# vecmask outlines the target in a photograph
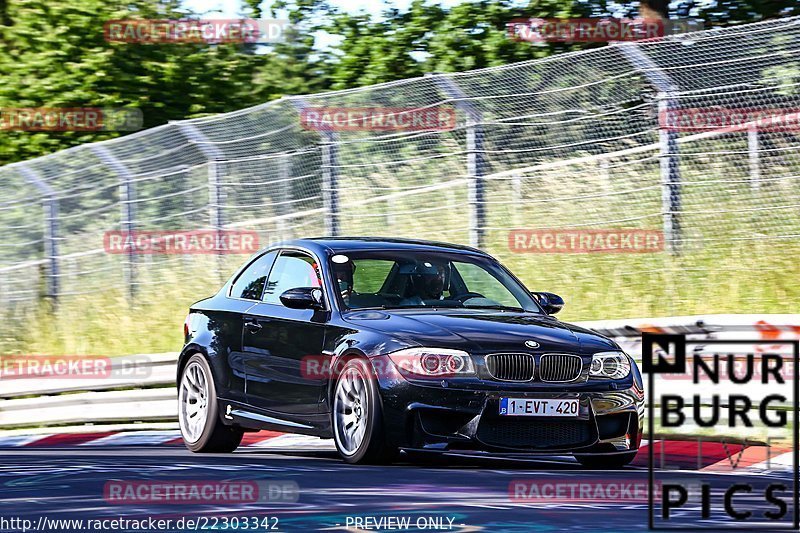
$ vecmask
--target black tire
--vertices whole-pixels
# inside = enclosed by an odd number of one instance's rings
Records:
[[[337,450],[344,461],[351,464],[387,464],[396,459],[399,454],[399,450],[386,441],[385,426],[378,387],[368,362],[360,358],[354,358],[347,361],[338,374],[331,403],[332,407],[332,425],[334,436],[334,440]],[[354,450],[348,450],[347,445],[343,443],[337,420],[337,408],[339,404],[336,397],[340,382],[348,376],[350,372],[356,372],[361,378],[365,385],[366,413],[364,420],[366,425],[362,439]]]
[[[623,453],[610,455],[574,455],[582,466],[589,469],[620,469],[631,463],[637,455],[637,451]]]
[[[183,410],[181,404],[181,390],[187,370],[194,365],[200,365],[206,377],[207,395],[207,413],[204,427],[199,438],[191,443],[184,431],[184,424],[180,423],[182,436],[186,447],[194,453],[231,453],[239,446],[243,437],[243,430],[224,424],[219,415],[219,403],[217,399],[216,389],[211,370],[207,360],[200,354],[195,354],[187,362],[183,369],[179,383],[179,417],[184,417]]]

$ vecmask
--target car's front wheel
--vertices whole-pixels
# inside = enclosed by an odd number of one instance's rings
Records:
[[[636,456],[637,451],[623,453],[610,455],[574,455],[582,466],[592,469],[617,469],[622,468],[632,462]]]
[[[370,371],[370,364],[363,359],[355,358],[347,361],[338,375],[334,390],[332,421],[335,444],[340,455],[347,463],[381,463],[390,462],[397,454],[397,449],[386,442],[384,431],[384,421],[377,384]]]
[[[240,445],[243,435],[243,430],[225,425],[220,419],[216,390],[211,371],[207,361],[201,354],[195,354],[189,360],[182,371],[179,388],[179,423],[182,436],[186,447],[193,452],[232,452]]]

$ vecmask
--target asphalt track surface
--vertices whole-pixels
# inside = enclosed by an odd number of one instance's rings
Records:
[[[277,517],[278,531],[398,531],[391,528],[355,527],[355,517],[375,519],[391,516],[410,519],[413,526],[419,518],[439,518],[442,528],[410,528],[405,531],[467,531],[528,532],[573,531],[614,532],[648,530],[647,499],[626,497],[613,493],[605,497],[520,500],[510,496],[509,485],[516,480],[624,487],[631,482],[646,487],[649,472],[642,466],[615,471],[582,469],[569,458],[516,461],[452,458],[431,462],[403,461],[391,466],[355,466],[342,463],[332,451],[310,451],[241,449],[232,454],[193,454],[179,447],[0,449],[0,517],[27,519],[37,528],[40,517],[68,519],[167,518],[247,519]],[[298,489],[296,502],[186,504],[141,502],[111,504],[104,496],[104,489],[111,480],[162,482],[179,481],[262,481],[295,482]],[[770,480],[792,485],[790,472],[735,474],[685,471],[679,478],[689,483],[701,481],[712,484],[712,521],[700,521],[699,504],[689,505],[669,525],[683,525],[685,530],[721,525],[722,491],[736,481],[756,485],[754,496],[736,496],[737,506],[761,511],[775,508],[765,503],[757,488]],[[726,522],[724,529],[754,530],[755,522]],[[217,531],[269,531],[260,527],[217,527]],[[111,529],[117,531],[180,531],[175,527],[167,529]],[[791,517],[793,507],[790,494],[786,496],[790,512],[785,518]],[[21,531],[5,524],[1,531]],[[77,531],[50,527],[46,531]]]

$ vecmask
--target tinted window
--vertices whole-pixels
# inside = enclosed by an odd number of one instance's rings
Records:
[[[287,290],[300,287],[321,287],[319,270],[313,258],[300,252],[284,251],[277,259],[271,271],[263,299],[266,303],[280,304],[280,295]]]
[[[262,256],[249,265],[233,284],[230,295],[231,297],[255,300],[260,300],[262,295],[269,272],[273,262],[278,252],[271,252]]]

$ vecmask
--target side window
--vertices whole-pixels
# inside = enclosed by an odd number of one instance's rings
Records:
[[[362,259],[352,260],[354,266],[353,275],[353,289],[356,293],[365,294],[371,294],[378,293],[385,282],[395,262],[390,260]]]
[[[264,293],[263,302],[282,305],[280,301],[280,295],[287,290],[300,287],[321,287],[319,268],[312,257],[301,252],[284,251],[277,259],[269,277]]]
[[[266,254],[257,259],[244,270],[234,283],[231,289],[230,296],[236,298],[240,298],[254,300],[260,300],[263,292],[270,269],[277,255],[277,250]]]

